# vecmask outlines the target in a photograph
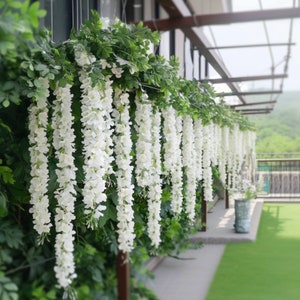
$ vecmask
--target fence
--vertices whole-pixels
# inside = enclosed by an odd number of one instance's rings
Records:
[[[257,159],[257,166],[256,179],[260,186],[259,196],[263,197],[274,198],[300,198],[300,158],[270,158],[266,159]]]

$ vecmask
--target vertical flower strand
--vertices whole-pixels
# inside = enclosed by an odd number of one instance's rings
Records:
[[[117,212],[117,218],[118,222],[117,226],[119,249],[125,252],[131,252],[134,246],[134,240],[135,236],[134,231],[134,214],[132,204],[133,206],[133,192],[134,188],[132,182],[131,183],[133,170],[131,152],[132,147],[131,132],[131,123],[129,113],[129,94],[119,89],[115,89],[114,102],[115,108],[113,112],[113,115],[115,123],[114,148],[116,159],[115,157],[117,168],[116,172],[118,197]]]
[[[196,193],[196,180],[195,159],[195,155],[194,132],[194,127],[192,118],[189,116],[185,116],[183,119],[183,129],[182,140],[183,166],[186,170],[186,175],[187,179],[186,186],[186,193],[185,197],[186,201],[186,210],[188,217],[190,221],[194,221],[195,215]]]
[[[36,81],[38,85],[37,89],[38,99],[34,99],[28,110],[29,116],[28,122],[29,132],[29,143],[30,145],[29,150],[31,165],[31,170],[30,172],[31,178],[29,190],[30,194],[30,203],[32,206],[29,211],[32,215],[33,219],[34,228],[40,236],[40,242],[43,242],[43,235],[49,234],[51,225],[51,216],[49,211],[48,187],[49,176],[48,165],[48,157],[49,146],[47,138],[48,113],[47,100],[49,93],[49,81],[44,78],[40,78]]]
[[[59,286],[66,288],[71,284],[73,279],[76,278],[73,250],[74,252],[74,236],[75,232],[73,226],[73,222],[75,218],[74,211],[75,207],[76,195],[75,184],[76,186],[76,169],[73,155],[75,151],[75,135],[72,127],[74,118],[71,111],[72,94],[70,84],[64,87],[57,87],[54,92],[57,99],[53,101],[54,106],[52,122],[53,134],[53,142],[57,164],[56,174],[57,176],[58,188],[55,192],[55,197],[57,201],[55,218],[56,234],[55,248],[56,254],[56,262],[55,271]]]

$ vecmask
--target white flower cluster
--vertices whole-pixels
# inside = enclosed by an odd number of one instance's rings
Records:
[[[221,144],[220,163],[220,178],[221,182],[225,185],[226,184],[228,179],[227,177],[228,175],[227,174],[229,155],[229,137],[230,129],[228,126],[224,126],[222,129],[221,136]]]
[[[34,102],[30,106],[28,110],[29,114],[29,141],[30,145],[29,149],[31,164],[31,180],[29,190],[31,198],[29,203],[33,206],[29,210],[31,214],[32,212],[34,228],[38,233],[39,235],[48,234],[50,231],[51,224],[50,217],[50,213],[48,208],[49,204],[48,194],[47,196],[49,176],[48,165],[48,156],[49,146],[47,138],[48,112],[47,103],[47,99],[49,95],[49,83],[47,79],[43,78],[40,78],[36,81],[40,84],[37,89],[37,93],[41,97],[38,99],[34,99]]]
[[[193,119],[189,116],[185,116],[183,119],[182,147],[183,167],[185,167],[187,180],[186,187],[186,196],[185,194],[186,202],[186,211],[190,220],[194,222],[195,215],[196,193],[196,187],[197,183],[196,178],[195,160],[196,154],[195,154],[194,131]]]
[[[73,154],[75,151],[74,143],[75,139],[74,131],[72,127],[74,118],[71,111],[72,95],[70,91],[71,87],[69,84],[64,87],[57,87],[54,92],[56,99],[53,103],[54,107],[52,120],[53,136],[53,144],[57,161],[56,175],[57,175],[58,188],[55,192],[55,196],[57,201],[55,218],[56,232],[56,241],[55,245],[56,257],[56,262],[55,271],[59,286],[65,288],[71,284],[72,280],[76,277],[74,259],[73,255],[74,247],[73,242],[75,233],[72,222],[75,218],[74,213],[74,209],[76,198],[76,193],[75,189],[76,181],[76,169]]]
[[[118,225],[118,235],[119,249],[125,252],[132,252],[135,235],[134,232],[134,214],[132,206],[133,204],[133,192],[134,188],[132,184],[132,176],[133,168],[131,164],[131,151],[132,147],[131,132],[131,123],[129,113],[129,94],[118,89],[115,90],[114,100],[115,108],[113,112],[113,116],[115,121],[114,150],[115,150],[117,169],[116,173],[118,198],[117,213]]]
[[[151,176],[152,178],[152,182],[149,187],[148,196],[149,196],[148,207],[149,214],[148,223],[148,234],[154,247],[158,247],[161,240],[160,237],[160,224],[161,216],[160,218],[161,200],[162,189],[161,166],[161,138],[160,134],[161,122],[161,114],[158,110],[152,113],[152,119],[152,172]]]
[[[96,61],[96,58],[92,55],[88,55],[86,51],[84,46],[80,44],[78,44],[74,47],[75,53],[74,51],[76,63],[81,67],[85,67],[91,64]]]
[[[148,97],[144,92],[140,98],[137,95],[135,103],[136,104],[135,121],[135,127],[138,136],[136,144],[136,163],[135,172],[137,184],[141,187],[146,187],[150,185],[152,180],[151,176],[152,166],[152,136],[151,132],[152,124],[151,125],[152,107],[151,103],[148,99]]]
[[[82,125],[84,161],[85,184],[83,190],[83,201],[85,205],[85,213],[88,218],[87,223],[88,227],[96,228],[98,217],[102,216],[105,209],[105,204],[107,197],[105,193],[106,185],[106,175],[112,172],[111,163],[113,159],[112,152],[112,129],[113,123],[110,114],[112,111],[112,94],[111,81],[107,78],[105,85],[105,89],[101,90],[97,87],[93,87],[91,79],[84,68],[80,72],[79,78],[81,82],[82,95],[81,104],[82,115],[81,119]],[[78,61],[76,62],[80,65],[90,60]],[[81,58],[82,56],[76,55]]]
[[[249,173],[252,174],[255,168],[254,164],[255,160],[254,156],[255,142],[256,137],[255,132],[249,131],[241,131],[237,124],[231,129],[224,127],[222,137],[223,142],[224,154],[224,158],[227,168],[228,184],[228,188],[233,192],[239,191],[241,188],[241,170],[244,164],[245,164],[250,168]]]
[[[197,181],[203,180],[202,179],[202,165],[203,145],[203,129],[202,120],[200,119],[196,119],[194,123],[194,140],[195,154],[195,158],[194,162],[195,166],[196,176]]]
[[[212,132],[211,127],[212,126],[208,125],[203,127],[203,159],[202,163],[203,167],[203,177],[204,197],[205,201],[213,201],[212,176],[211,162],[212,144]]]
[[[140,186],[145,188],[148,187],[147,193],[148,199],[148,209],[149,213],[148,222],[148,234],[152,244],[154,247],[158,247],[160,240],[160,216],[161,196],[162,190],[161,185],[162,181],[161,176],[161,159],[160,154],[161,150],[160,141],[160,133],[161,117],[159,111],[154,112],[152,104],[148,99],[147,94],[143,93],[141,97],[136,97],[136,109],[135,118],[136,126],[135,126],[138,136],[136,144],[136,166],[135,170],[137,183]]]
[[[175,214],[179,214],[182,210],[183,194],[182,196],[183,181],[182,160],[181,147],[182,123],[182,119],[180,116],[176,116],[176,111],[171,107],[166,108],[168,109],[163,110],[164,126],[163,131],[165,139],[164,148],[164,165],[166,174],[171,176],[172,191],[171,208]]]

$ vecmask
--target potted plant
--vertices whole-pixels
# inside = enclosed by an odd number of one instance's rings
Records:
[[[250,212],[250,200],[255,198],[256,196],[256,189],[254,185],[249,181],[247,180],[243,180],[241,185],[242,185],[240,193],[242,194],[242,198],[235,199],[235,206],[234,204],[235,212],[235,221],[234,225],[236,233],[248,233],[250,230],[251,221]]]

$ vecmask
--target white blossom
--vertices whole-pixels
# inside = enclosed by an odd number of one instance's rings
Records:
[[[144,92],[140,98],[137,95],[135,103],[136,104],[135,121],[135,128],[137,132],[136,153],[136,163],[135,172],[137,184],[141,187],[145,187],[150,185],[152,180],[151,176],[152,166],[152,133],[151,135],[152,122],[151,118],[152,114],[152,106],[147,96]]]
[[[117,169],[116,172],[118,197],[117,214],[118,225],[117,226],[119,249],[125,252],[132,252],[135,235],[134,232],[134,215],[132,206],[133,204],[133,192],[134,188],[132,182],[132,173],[133,171],[131,153],[132,146],[131,133],[131,123],[129,113],[129,94],[118,89],[115,91],[114,100],[115,108],[113,112],[113,115],[115,122],[114,148],[115,152]]]
[[[161,175],[161,154],[160,135],[161,115],[158,110],[154,112],[152,103],[148,100],[148,96],[143,92],[141,96],[136,98],[135,128],[137,132],[136,153],[136,167],[135,169],[137,184],[146,189],[149,216],[148,219],[148,233],[151,243],[154,247],[158,247],[160,240],[160,216],[161,196],[162,190],[161,186],[162,182]]]
[[[171,208],[175,214],[179,214],[182,210],[183,194],[182,196],[183,180],[182,161],[182,157],[180,145],[181,145],[182,125],[182,119],[180,116],[176,116],[176,111],[171,107],[169,107],[163,111],[164,122],[164,126],[163,131],[165,139],[164,148],[164,165],[166,174],[171,176],[172,191],[171,192]]]
[[[83,167],[85,178],[84,187],[82,193],[85,206],[84,212],[87,216],[87,226],[94,228],[97,226],[97,221],[103,214],[107,197],[105,192],[106,186],[106,176],[112,172],[111,164],[113,160],[112,139],[112,130],[113,122],[111,117],[112,107],[112,83],[107,77],[105,83],[105,88],[102,90],[96,86],[92,87],[92,82],[87,71],[83,68],[80,72],[79,77],[81,84],[82,93],[81,104],[82,116],[81,116],[83,140],[84,165]],[[81,66],[82,61],[76,61]],[[89,60],[85,60],[84,63],[89,63]]]
[[[196,193],[196,185],[197,181],[196,181],[195,158],[195,151],[194,130],[193,121],[190,116],[186,115],[183,120],[182,146],[183,166],[186,170],[186,175],[187,179],[186,186],[186,196],[185,194],[186,202],[186,211],[188,216],[191,221],[194,221],[195,215]]]
[[[201,119],[197,119],[196,121],[195,119],[194,130],[194,134],[195,154],[195,162],[194,160],[196,174],[196,178],[199,182],[202,178],[202,165],[203,145],[203,128],[202,121]]]
[[[203,177],[204,197],[205,201],[213,201],[213,190],[212,186],[213,182],[212,179],[211,158],[212,136],[211,126],[209,125],[208,125],[203,127],[203,159],[202,163],[203,167]]]
[[[96,59],[92,54],[88,54],[85,49],[83,45],[79,44],[78,44],[74,47],[75,49],[75,58],[76,62],[80,67],[84,67],[89,65],[96,61]]]
[[[64,87],[57,87],[54,92],[56,99],[53,104],[54,106],[52,122],[53,134],[53,143],[57,160],[57,167],[56,171],[58,188],[55,192],[55,197],[57,201],[55,218],[56,232],[55,250],[56,252],[56,266],[54,268],[59,285],[64,288],[70,285],[76,276],[74,258],[73,254],[74,248],[73,244],[74,238],[73,222],[75,218],[74,213],[74,209],[76,197],[76,192],[75,188],[76,182],[76,169],[73,155],[75,151],[74,143],[75,139],[74,131],[72,127],[74,118],[71,111],[72,95],[70,91],[71,87],[69,84]]]
[[[152,131],[151,129],[152,137],[152,171],[151,173],[152,181],[149,187],[148,196],[149,197],[148,204],[149,217],[148,218],[148,234],[151,240],[151,244],[155,247],[158,247],[161,240],[160,237],[160,224],[161,216],[160,218],[161,200],[162,189],[161,166],[161,138],[160,134],[161,118],[161,113],[157,110],[152,113]]]
[[[28,110],[29,114],[28,124],[29,130],[29,145],[30,143],[29,151],[31,163],[31,170],[30,172],[31,178],[29,190],[30,194],[30,203],[32,206],[29,211],[32,213],[34,228],[38,233],[40,235],[49,234],[51,225],[49,208],[48,190],[49,173],[48,168],[48,154],[49,146],[47,138],[48,113],[47,100],[49,93],[49,83],[47,79],[43,78],[38,78],[39,86],[37,89],[37,94],[42,95],[40,98],[34,100],[32,104],[30,105]]]

